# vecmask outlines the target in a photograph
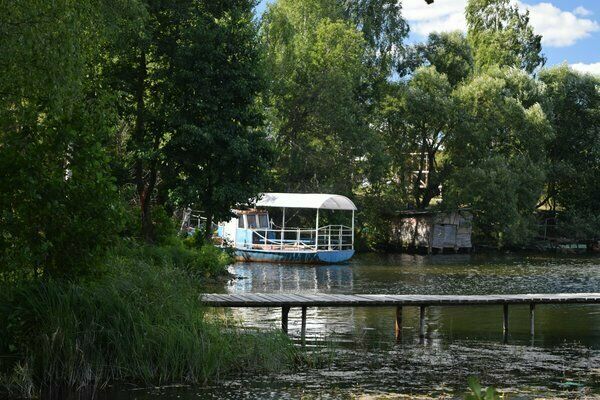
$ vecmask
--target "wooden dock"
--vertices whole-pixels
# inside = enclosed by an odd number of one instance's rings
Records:
[[[424,339],[425,333],[425,312],[427,307],[436,306],[461,306],[502,305],[503,311],[503,333],[506,341],[508,330],[508,305],[529,304],[530,308],[530,334],[534,335],[535,308],[536,304],[595,304],[600,303],[600,293],[573,293],[537,294],[481,295],[403,295],[357,294],[348,295],[340,294],[282,294],[260,293],[244,293],[240,294],[203,294],[201,300],[205,305],[215,307],[282,307],[282,329],[286,334],[288,330],[288,316],[290,308],[299,306],[302,310],[302,319],[301,330],[304,337],[306,322],[306,308],[311,307],[396,307],[395,327],[396,337],[400,337],[402,329],[402,307],[413,306],[420,308],[420,321],[419,336]]]

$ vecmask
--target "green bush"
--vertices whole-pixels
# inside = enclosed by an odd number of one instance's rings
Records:
[[[186,247],[180,239],[172,237],[169,243],[161,246],[141,245],[134,247],[130,247],[125,250],[131,258],[140,258],[150,263],[167,267],[172,266],[178,269],[185,271],[190,275],[196,277],[212,278],[226,274],[226,266],[233,262],[230,255],[212,245],[206,245],[200,248],[192,248]]]
[[[181,255],[171,248],[153,248],[145,247],[116,252],[110,255],[101,276],[77,282],[54,280],[0,283],[0,390],[23,396],[61,397],[68,391],[101,387],[108,382],[151,382],[161,384],[173,382],[204,383],[234,371],[265,371],[274,370],[293,363],[296,355],[289,339],[280,333],[251,334],[238,331],[226,321],[215,319],[208,320],[200,302],[197,284],[181,266],[189,263],[186,257],[194,258],[192,264],[215,270],[221,256],[216,250],[206,245],[197,256]]]

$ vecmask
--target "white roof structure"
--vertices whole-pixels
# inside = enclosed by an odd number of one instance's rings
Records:
[[[332,194],[308,193],[264,193],[259,196],[259,199],[256,203],[256,207],[302,208],[325,209],[336,210],[357,210],[355,204],[345,196]]]

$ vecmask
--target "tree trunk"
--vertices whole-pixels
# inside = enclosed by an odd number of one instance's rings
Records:
[[[208,213],[206,218],[205,233],[204,237],[206,242],[210,242],[212,238],[212,225],[213,217],[212,213]]]
[[[147,185],[144,178],[144,161],[140,156],[136,156],[134,163],[134,178],[138,196],[140,203],[141,231],[141,235],[144,240],[148,242],[154,242],[154,237],[153,226],[151,214],[151,201],[154,184],[151,182]],[[136,116],[133,140],[137,151],[144,146],[145,132],[145,107],[144,96],[147,73],[146,57],[144,49],[142,50],[140,56],[138,68],[136,94]],[[150,173],[150,180],[154,175],[154,181],[156,174],[154,165]]]
[[[435,174],[435,150],[428,151],[428,158],[427,162],[428,174],[427,184],[425,189],[423,192],[423,196],[421,202],[421,208],[425,209],[428,207],[431,201],[438,193],[438,189],[435,185],[437,184],[437,180],[432,178]]]

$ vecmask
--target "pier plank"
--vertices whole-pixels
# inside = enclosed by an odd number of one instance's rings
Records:
[[[238,293],[234,294],[204,294],[201,299],[206,305],[218,307],[240,307],[313,306],[334,307],[363,306],[367,307],[378,306],[399,306],[472,305],[513,304],[551,304],[574,303],[586,303],[593,304],[600,303],[600,293],[571,293],[537,294],[482,295],[393,295],[371,294],[358,294],[354,295],[322,293],[317,294],[247,293]]]

